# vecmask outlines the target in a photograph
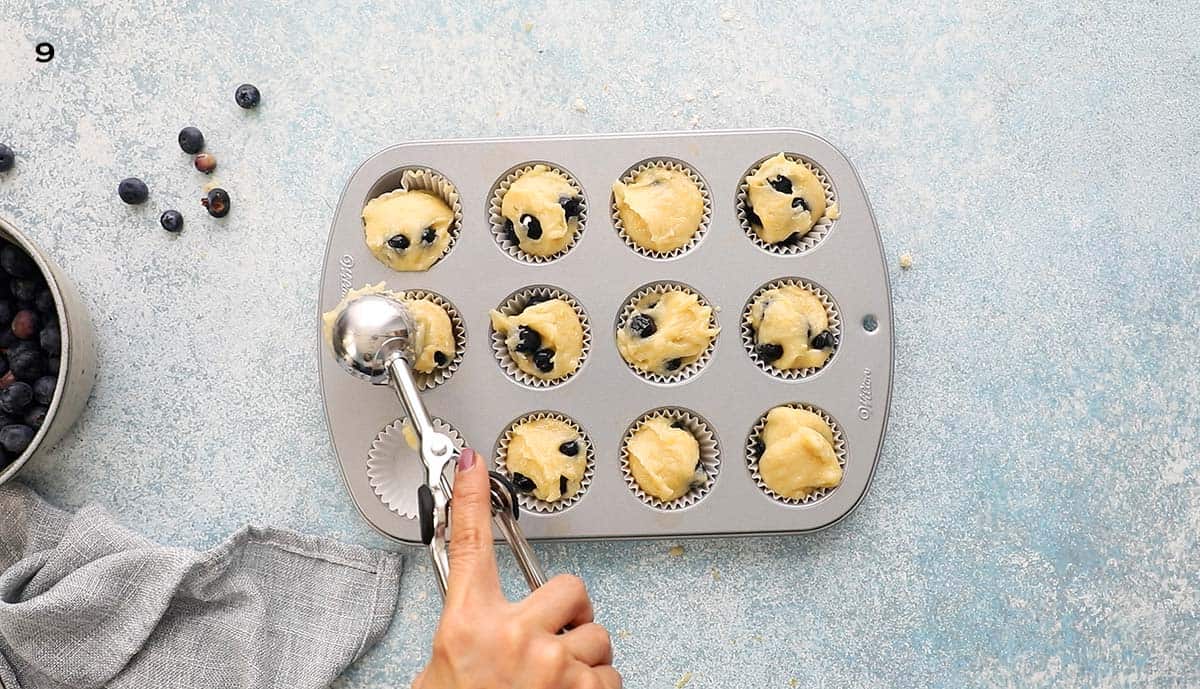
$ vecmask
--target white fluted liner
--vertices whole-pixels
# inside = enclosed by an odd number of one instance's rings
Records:
[[[590,323],[584,310],[574,296],[559,288],[547,285],[538,285],[524,288],[512,294],[497,307],[497,311],[507,316],[513,316],[519,313],[534,300],[560,299],[568,303],[576,313],[580,321],[583,339],[579,363],[575,371],[562,377],[554,379],[544,379],[531,375],[520,369],[513,357],[505,341],[506,337],[489,326],[492,351],[504,372],[512,379],[523,385],[535,388],[548,388],[560,385],[575,377],[583,367],[590,353],[592,337]]]
[[[764,162],[775,155],[767,156],[755,163],[742,177],[739,183],[736,196],[736,215],[740,226],[747,236],[759,247],[768,252],[783,255],[795,255],[811,250],[825,238],[836,221],[838,212],[836,194],[831,180],[822,168],[806,157],[791,153],[785,153],[785,159],[804,166],[816,176],[825,191],[826,212],[801,239],[795,242],[782,242],[778,244],[770,244],[761,239],[751,225],[746,212],[748,201],[748,185],[746,179],[755,174]]]
[[[712,491],[720,471],[720,447],[715,432],[707,421],[697,413],[682,407],[669,406],[656,408],[643,414],[629,426],[622,439],[620,454],[620,468],[626,484],[639,500],[656,509],[667,511],[683,509],[697,503]],[[665,418],[674,422],[678,421],[696,438],[699,445],[699,469],[705,474],[705,480],[692,486],[688,493],[674,500],[664,501],[645,492],[633,477],[630,466],[627,444],[635,432],[649,420],[656,418]]]
[[[766,495],[779,502],[790,505],[806,505],[814,503],[835,491],[837,487],[816,489],[803,498],[796,499],[783,496],[770,489],[763,480],[759,471],[758,443],[766,424],[769,409],[760,415],[747,437],[745,449],[748,468],[755,483]],[[799,403],[789,403],[782,406],[809,411],[819,416],[831,429],[834,440],[834,449],[839,465],[845,470],[847,458],[847,450],[845,437],[839,424],[824,410],[809,404]]]
[[[716,310],[698,290],[684,283],[673,281],[659,281],[643,286],[626,298],[616,321],[615,330],[618,331],[626,327],[629,320],[636,312],[636,305],[644,297],[650,294],[664,294],[671,291],[680,291],[696,296],[700,304],[711,309],[710,323],[711,327],[718,327]],[[643,379],[657,384],[677,384],[692,378],[707,366],[711,359],[720,333],[713,337],[705,351],[692,363],[682,367],[668,376],[643,370],[621,357],[622,360],[630,370]]]
[[[532,162],[518,166],[504,176],[495,183],[489,195],[489,221],[491,232],[495,241],[506,254],[519,261],[532,264],[541,264],[548,263],[564,256],[577,244],[587,224],[588,201],[579,182],[570,172],[562,168],[546,162]],[[568,227],[572,229],[572,234],[567,244],[559,251],[548,256],[540,256],[528,253],[512,242],[505,231],[505,218],[501,211],[504,196],[515,181],[522,175],[532,171],[535,165],[545,165],[550,171],[560,174],[571,184],[582,199],[580,206],[580,216],[576,219],[568,221]]]
[[[528,511],[545,514],[559,513],[578,503],[586,494],[594,478],[596,466],[594,444],[582,426],[572,418],[561,413],[550,411],[539,411],[525,414],[508,424],[496,443],[493,454],[496,470],[512,479],[507,467],[507,453],[514,429],[524,422],[548,418],[562,421],[574,429],[583,441],[585,448],[585,472],[580,484],[580,489],[573,496],[553,502],[544,501],[530,494],[518,490],[518,503]]]
[[[760,286],[750,297],[743,308],[741,323],[741,338],[743,346],[756,366],[767,374],[780,379],[789,381],[803,379],[827,367],[837,354],[841,341],[841,322],[840,313],[830,294],[823,288],[815,283],[801,278],[780,278]],[[751,324],[751,310],[754,303],[763,292],[786,286],[796,286],[812,293],[820,300],[825,309],[829,325],[828,329],[834,342],[833,350],[822,366],[793,369],[779,369],[759,357],[755,339],[756,333]]]
[[[707,185],[696,170],[681,160],[667,158],[657,158],[642,162],[629,169],[621,176],[620,181],[625,184],[630,184],[638,174],[648,169],[657,168],[673,170],[686,174],[700,191],[703,199],[703,212],[699,227],[687,244],[667,252],[654,251],[640,245],[625,232],[615,197],[610,193],[610,214],[614,227],[625,244],[638,254],[653,259],[668,259],[682,256],[699,244],[711,224],[712,214],[712,204],[711,195]]]
[[[408,519],[416,519],[418,515],[417,500],[417,488],[424,483],[424,466],[417,451],[409,446],[403,436],[404,419],[397,419],[387,426],[376,437],[367,455],[367,470],[368,480],[374,492],[390,510]],[[466,445],[458,431],[441,419],[434,417],[432,422],[435,429],[449,437],[458,451]]]

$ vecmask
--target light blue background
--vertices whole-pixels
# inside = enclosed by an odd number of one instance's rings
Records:
[[[747,6],[594,2],[313,4],[302,8],[215,0],[182,4],[0,0],[0,137],[19,151],[18,169],[0,178],[0,210],[43,245],[78,282],[99,330],[102,372],[90,407],[74,432],[27,479],[66,507],[99,500],[128,524],[164,542],[205,548],[248,520],[389,548],[358,518],[337,475],[321,411],[312,344],[319,267],[333,207],[352,168],[385,145],[409,139],[795,125],[827,136],[856,162],[879,219],[895,296],[897,368],[890,429],[872,490],[853,516],[829,531],[803,537],[686,542],[683,557],[668,556],[668,542],[539,546],[549,570],[577,572],[588,581],[630,687],[672,687],[688,671],[694,687],[916,687],[1180,687],[1200,685],[1200,490],[1196,470],[1200,439],[1200,192],[1200,15],[1190,3],[757,3]],[[439,606],[424,557],[413,556],[392,631],[337,687],[404,686],[424,660]],[[235,207],[223,223],[208,219],[197,204],[202,181],[173,141],[187,123],[203,128]],[[144,177],[153,195],[144,208],[122,206],[113,191],[119,178]],[[243,80],[260,85],[265,104],[249,114],[232,105],[233,88]],[[157,215],[172,206],[183,209],[188,226],[177,240],[157,228]],[[44,40],[57,46],[55,61],[37,65],[33,45]],[[909,272],[896,267],[902,251],[916,258]]]

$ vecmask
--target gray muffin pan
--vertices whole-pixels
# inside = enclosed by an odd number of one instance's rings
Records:
[[[510,422],[528,412],[551,411],[573,418],[594,445],[594,473],[585,493],[567,509],[550,514],[525,509],[520,522],[531,539],[647,538],[807,532],[829,526],[847,515],[866,494],[878,459],[888,417],[893,371],[893,329],[891,297],[881,240],[863,185],[847,157],[823,138],[798,130],[749,130],[418,142],[396,145],[371,157],[352,174],[336,210],[324,260],[315,333],[322,340],[319,314],[335,307],[346,290],[383,281],[392,290],[428,289],[449,299],[466,324],[466,345],[459,367],[447,381],[423,393],[431,413],[448,421],[474,449],[491,456]],[[654,383],[636,375],[622,360],[614,343],[618,317],[627,298],[647,283],[670,280],[691,287],[715,307],[720,331],[706,366],[681,383]],[[508,376],[491,347],[489,312],[523,287],[553,286],[573,295],[587,314],[591,347],[577,374],[560,386],[534,389]],[[643,160],[662,158],[686,163],[704,180],[711,199],[711,220],[699,242],[682,255],[662,260],[639,255],[617,233],[611,215],[611,184]],[[361,210],[372,197],[396,188],[402,168],[429,168],[454,183],[462,204],[462,225],[448,253],[427,272],[396,273],[372,256],[364,243]],[[677,406],[703,419],[717,439],[719,468],[705,495],[691,504],[670,510],[639,499],[621,471],[621,442],[631,424],[649,410]],[[793,381],[773,376],[755,364],[742,340],[742,323],[748,300],[763,284],[788,277],[822,287],[834,303],[841,328],[835,353],[822,369]],[[354,503],[367,521],[384,535],[409,544],[419,544],[418,522],[388,508],[369,484],[366,459],[376,437],[403,413],[392,389],[355,380],[336,365],[326,342],[319,341],[319,372],[327,419],[340,468]],[[573,249],[554,261],[532,265],[509,256],[494,237],[489,218],[492,189],[514,167],[541,161],[568,172],[582,188],[588,218]],[[765,158],[782,151],[802,157],[825,174],[841,213],[814,246],[789,255],[771,253],[753,243],[739,220],[737,193],[744,175]],[[841,436],[844,477],[841,485],[797,505],[775,499],[756,483],[747,449],[756,423],[769,408],[791,402],[818,408],[834,420]]]

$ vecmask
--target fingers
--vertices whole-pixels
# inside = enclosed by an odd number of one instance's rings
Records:
[[[599,680],[601,689],[620,689],[623,685],[623,681],[619,673],[610,665],[605,665],[592,668],[593,672]]]
[[[451,541],[449,545],[450,572],[447,596],[447,604],[461,603],[470,593],[499,593],[500,589],[492,537],[491,519],[490,483],[486,465],[473,450],[464,447],[459,457],[453,491],[451,510]]]
[[[579,661],[589,666],[608,665],[612,663],[613,656],[611,642],[608,632],[600,625],[593,623],[586,623],[566,632],[561,638],[570,653]]]
[[[550,580],[543,586],[532,593],[518,605],[523,616],[542,629],[554,633],[566,627],[577,627],[593,621],[593,609],[584,584],[580,578],[572,575],[558,575]]]

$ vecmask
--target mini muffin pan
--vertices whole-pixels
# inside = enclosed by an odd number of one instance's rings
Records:
[[[321,387],[335,451],[351,497],[366,520],[386,536],[411,544],[420,543],[418,521],[385,503],[368,474],[368,460],[380,462],[378,439],[404,413],[390,388],[357,381],[338,366],[322,336],[319,315],[335,307],[348,290],[383,281],[392,291],[420,290],[436,294],[452,305],[465,328],[455,374],[422,393],[429,410],[457,430],[468,445],[486,453],[497,448],[514,419],[539,412],[572,419],[588,437],[590,480],[568,507],[546,511],[523,502],[521,524],[530,539],[666,538],[806,532],[831,525],[849,513],[866,494],[878,459],[889,411],[893,369],[893,327],[890,289],[878,230],[862,184],[848,158],[822,138],[799,130],[747,130],[400,143],[373,156],[353,173],[336,210],[323,265],[316,324]],[[362,208],[373,197],[397,188],[403,169],[429,169],[453,184],[461,204],[461,227],[451,249],[427,272],[396,273],[372,256],[363,241]],[[658,380],[635,373],[617,352],[616,331],[629,296],[650,284],[678,283],[705,297],[721,330],[703,364],[683,378]],[[646,160],[679,161],[703,180],[711,206],[703,234],[684,252],[668,257],[645,256],[629,246],[607,213],[612,183]],[[529,289],[569,294],[586,317],[587,350],[576,373],[558,385],[532,385],[510,374],[495,350],[488,312]],[[512,256],[496,240],[491,216],[494,193],[513,171],[539,163],[570,172],[590,209],[571,248],[549,261],[531,262]],[[756,482],[752,437],[765,410],[777,405],[800,405],[828,417],[839,431],[839,459],[846,469],[842,484],[803,501],[781,501]],[[784,282],[818,286],[837,330],[835,351],[824,367],[802,376],[772,375],[747,349],[743,328],[746,304],[763,285]],[[741,195],[745,175],[780,150],[818,171],[840,215],[822,223],[818,235],[780,252],[761,247],[745,232]],[[622,444],[629,430],[648,414],[669,413],[703,422],[714,452],[708,485],[687,500],[663,503],[640,496],[624,472]],[[398,452],[395,461],[416,461],[411,454]]]

